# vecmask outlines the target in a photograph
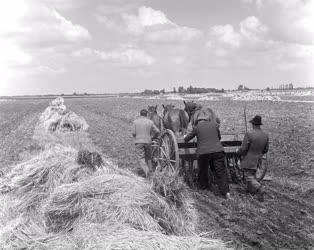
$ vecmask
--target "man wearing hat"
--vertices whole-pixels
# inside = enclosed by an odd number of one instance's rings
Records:
[[[256,115],[253,119],[249,121],[252,125],[252,131],[246,133],[243,140],[241,147],[238,152],[239,155],[243,156],[241,163],[241,167],[244,171],[247,183],[247,191],[252,194],[256,194],[259,201],[264,201],[264,192],[261,184],[257,181],[256,176],[257,166],[263,155],[268,152],[269,143],[269,139],[267,134],[261,129],[262,121],[262,116]]]
[[[193,130],[187,134],[184,138],[185,142],[189,141],[196,136],[197,138],[197,152],[198,170],[199,168],[198,177],[199,185],[201,189],[209,189],[209,184],[208,169],[209,165],[217,180],[218,187],[221,194],[224,198],[228,199],[230,198],[229,187],[225,165],[225,156],[224,149],[220,141],[221,138],[219,129],[217,125],[216,121],[209,120],[208,116],[200,115],[197,119],[196,124],[193,128]]]
[[[135,139],[135,142],[136,154],[139,159],[141,167],[143,170],[146,176],[146,178],[151,170],[152,172],[151,153],[151,147],[152,139],[151,135],[156,136],[160,133],[159,129],[154,125],[153,121],[147,118],[148,111],[146,109],[142,109],[140,112],[140,117],[133,122],[133,130],[132,134]]]

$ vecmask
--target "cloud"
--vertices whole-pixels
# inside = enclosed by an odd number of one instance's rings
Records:
[[[49,44],[63,43],[67,42],[71,43],[80,41],[89,40],[91,37],[87,29],[77,24],[74,24],[63,16],[55,9],[46,5],[40,1],[34,0],[24,1],[26,0],[13,0],[1,3],[0,10],[0,37],[13,40],[24,46],[32,46],[42,44],[46,45]]]
[[[17,45],[5,39],[0,38],[0,82],[1,82],[0,86],[5,86],[6,84],[10,79],[16,75],[14,69],[12,68],[23,66],[28,64],[32,61],[32,57],[29,53],[25,52]]]
[[[314,44],[314,31],[313,27],[314,19],[314,0],[262,0],[254,0],[248,1],[246,0],[245,2],[256,7],[258,17],[269,27],[272,33],[273,40],[276,40],[291,43],[310,44]]]
[[[201,31],[197,29],[178,25],[173,22],[161,11],[153,9],[149,7],[142,6],[138,10],[138,15],[133,15],[125,13],[122,14],[122,18],[126,26],[129,33],[135,35],[142,36],[145,41],[152,42],[159,42],[164,43],[185,42],[197,39],[202,35]]]
[[[239,47],[241,44],[241,35],[235,31],[232,25],[228,24],[224,25],[218,25],[211,28],[209,36],[211,40],[207,42],[207,46],[210,47],[214,47],[213,43],[218,43],[222,44],[235,48]]]
[[[39,1],[43,2],[48,5],[58,9],[67,10],[72,9],[76,9],[83,6],[87,4],[88,1],[82,0],[46,0],[41,0]]]
[[[115,64],[122,66],[132,67],[149,66],[155,63],[155,58],[153,57],[143,50],[135,47],[126,46],[126,47],[122,46],[121,48],[109,51],[90,49],[92,48],[87,48],[80,50],[76,51],[73,55],[77,57],[91,61],[95,60],[95,59]]]
[[[145,32],[145,28],[155,26],[169,25],[173,25],[173,24],[166,16],[163,12],[155,10],[149,7],[148,7],[143,6],[138,9],[138,15],[133,15],[125,13],[122,14],[122,18],[123,18],[127,26],[128,31],[131,33],[136,34],[140,34],[144,32]]]
[[[59,54],[47,52],[49,48],[56,48],[69,45],[67,51],[72,50],[74,45],[91,39],[91,35],[86,28],[74,23],[62,15],[53,7],[45,1],[33,0],[11,0],[9,1],[1,1],[0,6],[0,75],[1,86],[9,86],[11,82],[23,80],[28,81],[27,77],[40,74],[51,75],[61,74],[65,72],[65,67],[62,66],[65,61],[64,51],[61,60],[55,60]]]
[[[224,61],[223,66],[228,66],[233,65],[237,67],[253,68],[258,66],[261,67],[270,67],[279,70],[289,70],[301,64],[304,65],[309,65],[314,55],[314,46],[287,42],[273,39],[270,28],[264,24],[255,16],[250,16],[239,22],[237,29],[230,24],[214,26],[210,28],[206,45],[210,52],[215,57],[217,61]]]
[[[164,29],[147,32],[144,36],[144,41],[154,42],[158,43],[159,42],[169,43],[180,42],[186,42],[190,41],[195,40],[200,37],[201,37],[202,33],[199,30],[191,28],[176,26],[178,27],[173,27],[168,29]]]
[[[0,67],[5,67],[3,66],[9,67],[13,66],[12,67],[25,65],[31,62],[32,60],[32,56],[28,53],[22,50],[18,45],[11,41],[9,41],[5,39],[0,38]]]
[[[240,22],[240,33],[250,39],[265,39],[265,36],[268,31],[268,29],[257,17],[253,16],[250,16]]]
[[[268,29],[259,19],[254,16],[250,16],[243,20],[239,24],[239,29],[237,30],[230,24],[213,26],[209,31],[208,38],[210,39],[206,42],[206,46],[210,48],[218,48],[219,50],[226,49],[230,50],[234,49],[255,50],[262,50],[267,48],[274,42],[268,38]],[[220,53],[221,55],[225,55],[227,53]]]
[[[41,74],[46,76],[49,75],[58,75],[63,74],[67,72],[67,69],[64,67],[59,68],[55,68],[48,66],[44,65],[41,65],[37,66],[25,68],[24,68],[22,73],[21,73],[24,77],[41,75]]]

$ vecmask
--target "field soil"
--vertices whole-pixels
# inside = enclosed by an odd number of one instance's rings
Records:
[[[231,184],[231,191],[232,199],[227,201],[209,191],[202,191],[191,189],[194,199],[194,205],[198,212],[199,218],[197,229],[199,233],[207,232],[209,237],[220,238],[237,249],[314,249],[314,154],[313,150],[314,144],[314,103],[289,103],[251,102],[247,103],[236,101],[225,102],[217,101],[210,101],[201,104],[212,107],[218,114],[222,121],[221,133],[244,133],[243,108],[247,104],[248,118],[258,114],[263,115],[264,129],[270,136],[269,171],[263,184],[266,190],[265,202],[261,203],[245,192],[245,188],[236,184]],[[95,98],[93,99],[71,99],[65,101],[67,108],[84,117],[90,126],[89,133],[94,142],[102,152],[115,160],[119,167],[136,170],[138,165],[134,150],[133,139],[131,135],[131,125],[140,109],[155,104],[162,105],[155,100],[148,100],[121,98]],[[0,125],[1,145],[0,162],[2,169],[22,160],[34,151],[41,150],[32,139],[32,132],[39,115],[47,105],[49,101],[41,100],[39,101],[21,101],[0,103]],[[183,107],[182,101],[171,101],[179,107]]]

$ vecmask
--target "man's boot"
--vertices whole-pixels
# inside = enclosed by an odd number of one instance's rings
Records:
[[[258,202],[259,201],[260,202],[264,202],[264,195],[265,193],[262,189],[261,187],[257,192],[256,194]]]

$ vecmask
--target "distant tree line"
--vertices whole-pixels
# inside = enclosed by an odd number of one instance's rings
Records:
[[[73,94],[71,95],[76,96],[89,95],[87,92],[82,93],[73,92]],[[62,96],[64,96],[63,92],[61,95]]]
[[[165,93],[165,89],[158,90],[154,90],[146,89],[141,93],[144,95],[156,95],[163,94]]]
[[[208,88],[203,88],[190,86],[185,89],[183,86],[179,86],[181,87],[178,87],[178,91],[176,92],[181,93],[195,94],[208,93],[222,93],[226,91],[224,89]],[[175,89],[174,90],[175,92]]]
[[[281,84],[279,87],[279,89],[283,89],[292,90],[293,88],[293,84],[291,83],[289,84]]]
[[[302,89],[304,88],[300,87],[295,88],[293,84],[294,83],[291,83],[287,84],[280,84],[279,87],[270,87],[272,88],[267,87],[266,90],[270,91],[271,89],[274,90],[289,90],[298,89]],[[305,87],[305,89],[310,89],[313,87]]]
[[[180,86],[176,89],[177,88],[173,88],[173,90],[169,93],[183,93],[192,94],[211,93],[224,93],[225,91],[224,89],[208,88],[202,88],[190,86],[186,88],[182,87],[184,86]],[[143,95],[154,95],[163,94],[165,93],[165,89],[159,90],[151,90],[147,89],[142,92]]]

